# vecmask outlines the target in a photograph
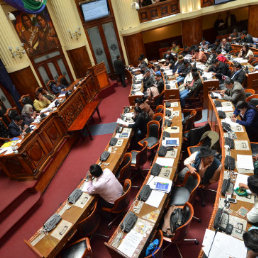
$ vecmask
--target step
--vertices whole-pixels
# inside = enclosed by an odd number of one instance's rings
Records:
[[[19,221],[24,218],[29,211],[39,202],[41,198],[41,194],[38,192],[34,192],[36,193],[28,193],[28,195],[26,199],[18,205],[17,206],[10,215],[4,218],[0,225],[0,240],[12,229],[16,226],[18,226]],[[28,190],[27,190],[27,191],[31,192]]]

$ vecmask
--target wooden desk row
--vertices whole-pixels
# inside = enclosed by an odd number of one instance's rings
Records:
[[[224,201],[225,197],[221,193],[222,186],[224,178],[228,178],[228,174],[226,169],[224,169],[224,164],[226,155],[232,156],[237,163],[237,155],[252,155],[251,147],[248,136],[244,127],[237,127],[235,134],[237,138],[234,141],[236,147],[236,140],[245,141],[246,145],[246,150],[238,150],[234,149],[230,150],[230,154],[225,148],[225,134],[222,127],[221,120],[219,117],[217,109],[215,106],[214,101],[209,94],[208,105],[208,121],[213,131],[218,132],[220,136],[220,140],[222,160],[221,161],[223,168],[222,172],[219,179],[216,197],[212,215],[209,224],[209,229],[214,230],[213,226],[215,217],[217,212],[218,208],[222,208],[224,205]],[[242,207],[246,208],[248,211],[252,208],[254,204],[250,202],[244,197],[239,197],[233,194],[233,198],[238,199],[236,204],[231,203],[229,212],[231,216],[234,216],[246,221],[246,217],[243,217],[238,214],[238,210]],[[251,225],[247,222],[239,236],[241,236]],[[216,100],[222,102],[222,105],[229,105],[230,102],[223,100]],[[227,117],[231,117],[233,112],[225,112]],[[233,170],[235,175],[239,173],[237,168]],[[243,175],[252,175],[254,171],[251,171]],[[235,176],[231,176],[232,180],[231,181],[235,184]],[[199,257],[203,257],[203,253],[201,250]],[[237,231],[233,228],[233,232]],[[234,108],[232,104],[233,110]]]
[[[136,243],[131,243],[135,245],[135,250],[131,253],[123,253],[123,250],[120,248],[128,234],[124,233],[121,229],[121,225],[122,221],[109,240],[108,243],[105,243],[112,257],[139,257],[143,250],[145,249],[148,242],[153,235],[158,226],[168,200],[168,194],[164,194],[164,195],[158,207],[157,208],[138,200],[138,196],[144,185],[150,180],[151,174],[151,169],[150,169],[134,201],[128,211],[137,214],[138,219],[135,225],[131,230],[135,230],[138,234],[143,234],[141,241]],[[173,127],[177,127],[177,129],[173,131],[170,127],[165,126],[164,123],[165,119],[170,119],[167,117],[163,117],[163,126],[160,141],[160,147],[161,145],[163,132],[166,131],[170,133],[170,137],[179,138],[179,146],[174,148],[173,156],[174,160],[173,165],[163,168],[159,176],[172,180],[174,179],[181,153],[182,139],[182,119],[180,103],[179,101],[168,101],[172,105],[176,106],[169,108],[174,114],[173,121]],[[158,150],[154,159],[153,163],[154,165],[158,158]],[[165,157],[171,157],[170,155]],[[164,107],[165,111],[167,108]]]
[[[77,225],[80,221],[86,217],[91,208],[94,203],[96,197],[95,197],[84,192],[75,204],[69,204],[67,200],[64,201],[60,207],[55,213],[57,213],[63,218],[56,228],[51,231],[47,233],[43,233],[43,227],[40,228],[29,240],[25,240],[26,244],[37,254],[41,257],[54,257],[61,251],[64,246],[69,240],[75,234],[77,230]],[[128,132],[129,138],[119,138],[119,144],[117,143],[118,146],[114,146],[110,147],[108,143],[105,150],[110,152],[110,156],[106,161],[101,163],[102,169],[108,168],[116,174],[118,168],[122,161],[123,157],[129,146],[132,135],[132,129],[124,128],[122,132]],[[86,179],[84,178],[80,183],[77,188],[82,188]],[[115,131],[111,137],[118,137],[116,131]],[[99,158],[95,164],[100,164]]]

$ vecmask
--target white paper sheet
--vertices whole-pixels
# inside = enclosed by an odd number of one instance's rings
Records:
[[[213,96],[219,99],[221,99],[222,98],[220,94],[221,93],[213,92]]]
[[[158,208],[165,194],[165,193],[160,191],[154,190],[153,189],[149,197],[145,203],[151,206]]]
[[[239,187],[239,183],[242,183],[247,185],[247,180],[249,176],[248,175],[238,174],[237,173],[237,177],[235,182],[234,189],[238,188]]]
[[[124,126],[128,126],[129,124],[130,123],[126,122],[120,118],[117,119],[117,124],[124,125]]]
[[[225,112],[229,111],[233,111],[233,107],[231,106],[223,106],[221,107],[217,107],[218,112],[219,111],[223,111]]]
[[[172,167],[174,162],[174,159],[172,158],[168,158],[158,157],[156,161],[156,163],[162,166]]]
[[[237,168],[249,169],[254,170],[252,155],[239,155],[238,153],[237,158]]]
[[[162,177],[157,176],[155,177],[147,183],[150,187],[150,188],[155,190],[156,189],[156,185],[159,181],[159,183],[169,184],[168,188],[166,192],[167,193],[169,193],[171,189],[173,182],[169,179]]]

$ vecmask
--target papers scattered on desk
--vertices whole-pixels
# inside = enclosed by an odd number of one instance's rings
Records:
[[[58,95],[58,99],[59,98],[65,97],[65,92],[61,93]]]
[[[235,140],[235,149],[238,150],[247,150],[248,152],[249,148],[249,145],[247,140]]]
[[[243,126],[237,123],[233,122],[230,118],[226,117],[226,118],[220,121],[225,122],[229,124],[230,124],[231,128],[233,132],[244,132]]]
[[[233,111],[233,107],[231,106],[223,106],[221,107],[216,107],[218,111],[222,111],[226,112],[229,111]]]
[[[206,230],[203,243],[203,248],[202,248],[205,254],[210,258],[220,258],[218,257],[225,258],[232,257],[237,258],[241,258],[246,257],[247,250],[245,246],[243,241],[237,239],[229,235],[223,234],[225,233],[217,232],[215,236],[215,231],[213,231],[206,229]],[[214,242],[213,240],[214,237]]]
[[[173,75],[173,71],[169,69],[170,70],[165,70],[164,73],[169,76]]]
[[[235,182],[234,189],[235,189],[239,187],[239,183],[243,183],[243,184],[247,185],[247,180],[249,176],[248,175],[238,174],[237,173],[237,177]]]
[[[170,89],[177,89],[177,84],[176,80],[171,80],[170,82],[169,80]]]
[[[169,133],[179,133],[179,127],[177,126],[171,126],[174,128],[168,127],[164,130]]]
[[[162,166],[171,167],[173,166],[174,160],[173,158],[168,158],[158,157],[156,161],[156,163]]]
[[[248,60],[247,59],[236,57],[238,58],[235,58],[232,60],[241,64],[249,63],[248,62]]]
[[[175,138],[165,137],[164,141],[163,139],[162,141],[162,145],[166,147],[175,146],[179,146],[179,138]]]
[[[149,181],[148,185],[149,185],[151,189],[156,190],[160,189],[158,190],[168,193],[171,191],[172,183],[172,181],[166,178],[161,177],[157,176],[153,178],[151,178],[153,179]],[[163,190],[160,188],[159,187],[163,185],[164,186],[166,185],[166,189],[164,188]]]
[[[165,194],[165,192],[154,190],[152,190],[150,195],[146,202],[145,203],[151,206],[158,208]]]
[[[165,62],[167,60],[163,59],[159,59],[161,60],[158,60],[158,62]]]
[[[5,151],[4,155],[6,155],[10,154],[14,152],[12,148],[13,147],[9,147],[5,148],[6,153]]]
[[[213,79],[213,73],[211,72],[203,72],[202,77],[206,77],[208,79],[206,80]]]
[[[252,155],[239,155],[238,153],[237,158],[237,168],[248,169],[254,170],[253,162],[252,157]]]
[[[120,118],[118,118],[116,123],[121,125],[128,126],[129,124],[129,123],[125,121]]]
[[[143,96],[145,94],[143,92],[139,91],[134,91],[130,93],[133,95]]]
[[[213,97],[218,99],[222,99],[221,94],[216,92],[212,92]]]

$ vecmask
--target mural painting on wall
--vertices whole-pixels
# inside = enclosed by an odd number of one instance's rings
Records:
[[[36,56],[48,52],[53,49],[58,48],[59,43],[56,32],[54,28],[51,19],[45,7],[44,11],[38,14],[29,14],[18,11],[14,13],[16,17],[15,28],[21,40],[24,45],[24,49],[25,49],[29,56]]]

